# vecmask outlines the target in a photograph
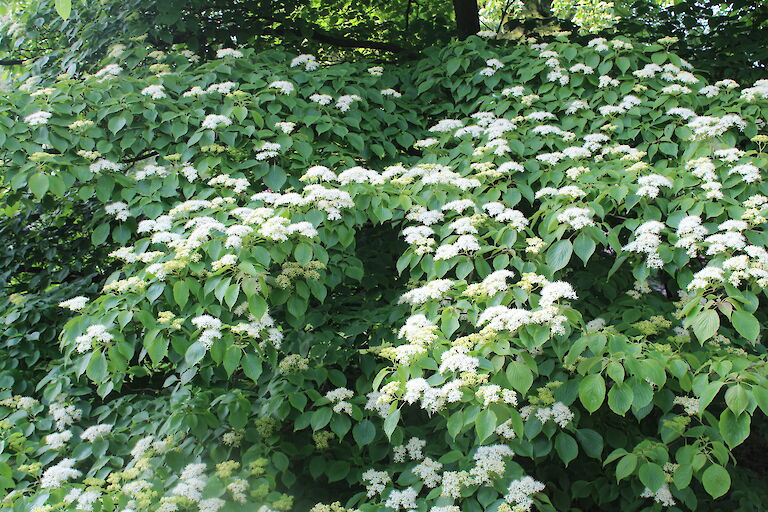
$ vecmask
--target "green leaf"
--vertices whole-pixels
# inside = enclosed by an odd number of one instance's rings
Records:
[[[280,190],[287,180],[287,176],[284,170],[276,166],[272,166],[269,172],[263,179],[264,183],[270,188],[274,190]]]
[[[678,152],[678,148],[677,144],[669,142],[663,142],[659,144],[659,148],[662,153],[671,156],[677,156]]]
[[[353,429],[353,437],[359,446],[364,446],[371,443],[375,437],[376,429],[374,424],[368,420],[363,420],[355,425]]]
[[[742,336],[753,343],[756,341],[760,331],[760,326],[758,320],[750,313],[743,311],[735,311],[731,316],[731,320],[736,331]]]
[[[559,456],[566,466],[573,460],[575,459],[578,453],[578,446],[573,437],[563,432],[562,432],[557,435],[555,442],[555,447]]]
[[[29,187],[33,194],[39,199],[43,197],[49,188],[49,180],[48,176],[42,173],[36,173],[29,178]]]
[[[475,424],[476,431],[478,438],[478,442],[481,443],[491,435],[495,430],[497,426],[497,418],[494,412],[490,410],[483,410],[477,417]]]
[[[675,485],[678,489],[683,489],[688,487],[692,478],[693,469],[691,464],[680,464],[675,471],[673,477],[673,481]]]
[[[700,411],[704,411],[708,405],[709,405],[719,392],[723,385],[723,382],[719,381],[707,383],[699,395],[699,403]]]
[[[767,388],[756,385],[751,388],[751,390],[753,395],[757,403],[757,404],[765,415],[768,415],[768,390]]]
[[[608,393],[608,403],[611,410],[623,416],[630,408],[634,399],[634,393],[632,387],[624,382],[619,384],[614,384]]]
[[[187,285],[184,281],[176,281],[173,286],[173,293],[174,299],[181,309],[183,309],[188,300],[189,294],[189,289]]]
[[[447,426],[448,432],[452,439],[455,439],[458,434],[464,426],[464,417],[463,412],[460,410],[455,412],[448,418],[447,422]]]
[[[453,75],[457,71],[461,64],[461,59],[457,57],[448,60],[446,67],[446,75],[449,76]]]
[[[294,255],[297,262],[302,265],[305,265],[311,261],[313,253],[312,247],[310,245],[303,243],[299,243],[294,250]]]
[[[620,57],[616,60],[616,64],[619,69],[622,73],[627,71],[629,69],[630,65],[630,59],[626,57],[622,56],[623,57]]]
[[[115,134],[119,131],[125,126],[127,121],[125,117],[121,116],[111,117],[108,123],[108,127],[111,132]]]
[[[597,374],[592,374],[583,378],[579,384],[579,396],[580,400],[589,413],[593,413],[599,408],[605,399],[606,389],[605,381],[601,375]]]
[[[725,468],[717,464],[713,464],[704,471],[701,480],[704,488],[713,498],[717,498],[725,494],[729,489],[731,485],[731,479],[729,474]]]
[[[345,414],[335,414],[330,423],[332,431],[341,439],[349,432],[351,425],[351,419]]]
[[[107,377],[108,373],[106,357],[101,350],[97,349],[92,354],[88,365],[86,371],[87,376],[95,383],[102,383]]]
[[[731,449],[741,444],[746,440],[750,433],[751,419],[750,415],[746,411],[736,416],[730,409],[726,409],[720,414],[719,425],[719,430],[723,438]]]
[[[312,154],[313,150],[312,146],[306,142],[302,141],[298,141],[294,143],[293,148],[306,160],[308,160]]]
[[[310,423],[314,432],[325,427],[330,422],[333,412],[330,407],[322,407],[312,413]]]
[[[326,473],[328,477],[329,482],[333,482],[340,481],[348,475],[350,470],[350,466],[348,462],[344,461],[332,461],[328,466],[328,470]]]
[[[594,240],[584,232],[583,232],[575,239],[573,249],[577,256],[582,260],[585,265],[595,250],[596,244]]]
[[[396,409],[390,413],[385,420],[383,425],[384,431],[388,439],[391,439],[392,434],[397,426],[400,418],[400,409]]]
[[[188,348],[185,353],[185,360],[188,365],[192,366],[198,363],[205,356],[207,349],[198,341],[194,341]]]
[[[257,382],[259,378],[262,373],[262,359],[258,355],[251,353],[246,353],[243,358],[241,366],[245,375],[255,382]]]
[[[228,287],[224,296],[224,299],[226,303],[230,308],[234,308],[238,298],[240,290],[240,283],[233,283]]]
[[[151,359],[154,364],[158,364],[167,356],[168,352],[169,340],[163,336],[157,335],[148,340],[145,337],[144,344]]]
[[[746,408],[749,402],[749,395],[745,388],[740,384],[735,384],[728,388],[725,394],[725,400],[728,407],[737,416],[741,414]]]
[[[257,318],[262,318],[267,310],[267,304],[263,297],[259,295],[253,295],[248,298],[248,306],[249,312]]]
[[[720,326],[720,319],[718,313],[712,309],[707,309],[698,313],[691,322],[691,325],[695,334],[698,339],[702,343],[716,334]]]
[[[638,457],[634,454],[630,453],[621,458],[616,468],[616,478],[617,482],[625,478],[633,473],[637,465]]]
[[[228,345],[225,351],[223,361],[223,365],[228,376],[231,376],[232,374],[238,366],[240,362],[242,354],[242,349],[237,346],[233,344],[232,345]]]
[[[526,364],[520,361],[513,361],[508,364],[506,371],[506,375],[509,382],[512,387],[513,388],[523,395],[530,389],[533,381],[533,374]]]
[[[588,456],[600,460],[603,449],[604,443],[602,436],[594,430],[585,428],[576,430],[576,437],[582,447],[582,449]]]
[[[55,0],[54,4],[57,12],[64,20],[68,19],[71,13],[71,0]]]
[[[639,474],[640,481],[654,493],[659,490],[665,481],[665,474],[661,466],[657,464],[649,462],[646,462],[640,467]]]
[[[552,272],[555,272],[565,267],[568,263],[571,257],[573,250],[572,243],[568,240],[561,240],[551,245],[546,254],[546,263]]]
[[[94,245],[100,245],[105,242],[110,232],[110,225],[107,223],[103,223],[98,226],[91,234],[91,239]]]

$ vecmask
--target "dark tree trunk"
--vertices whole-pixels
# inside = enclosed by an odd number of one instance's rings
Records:
[[[457,32],[460,39],[466,39],[468,36],[473,35],[480,31],[479,14],[477,0],[453,0],[454,11],[457,27]]]

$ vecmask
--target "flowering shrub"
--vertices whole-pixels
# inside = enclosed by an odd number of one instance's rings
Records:
[[[718,510],[759,507],[764,493],[737,463],[738,450],[768,410],[761,296],[768,279],[766,244],[765,121],[768,84],[709,83],[661,44],[596,39],[583,46],[561,38],[516,45],[476,38],[431,51],[417,63],[390,68],[361,63],[325,64],[310,56],[223,49],[206,63],[190,52],[165,53],[134,43],[113,48],[99,72],[9,94],[1,105],[4,200],[10,213],[48,204],[55,214],[99,205],[86,219],[92,248],[110,253],[97,276],[72,282],[65,277],[4,299],[0,380],[0,485],[8,490],[2,510],[232,511],[245,509],[334,511],[417,510],[424,512],[556,510]],[[43,315],[56,329],[38,325]]]

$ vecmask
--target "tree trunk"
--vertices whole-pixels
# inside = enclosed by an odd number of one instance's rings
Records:
[[[473,35],[480,31],[479,13],[477,0],[453,0],[454,11],[457,27],[457,32],[460,39],[466,39],[468,36]]]

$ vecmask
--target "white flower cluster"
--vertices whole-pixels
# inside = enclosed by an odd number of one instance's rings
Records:
[[[673,402],[675,405],[679,405],[683,406],[685,413],[690,416],[697,415],[700,410],[700,403],[699,399],[694,397],[680,396],[676,396]]]
[[[403,509],[408,510],[412,510],[417,508],[416,499],[418,493],[413,487],[409,487],[403,490],[392,490],[389,495],[384,506],[397,510]]]
[[[63,301],[58,304],[60,307],[68,309],[72,311],[79,311],[83,309],[88,301],[88,298],[83,296],[78,296],[73,298]]]
[[[411,316],[400,330],[398,336],[406,340],[408,343],[397,346],[394,350],[394,356],[397,362],[401,364],[407,364],[411,362],[416,358],[426,353],[427,347],[438,339],[438,329],[436,325],[428,320],[423,314],[417,314]]]
[[[501,402],[512,405],[517,405],[517,395],[515,391],[510,389],[503,389],[498,385],[491,384],[485,385],[479,387],[476,394],[483,402],[483,407],[486,408],[494,403]]]
[[[113,426],[110,424],[101,424],[88,427],[85,431],[80,434],[80,439],[92,442],[98,438],[103,437],[111,433]]]
[[[436,487],[441,484],[442,477],[437,473],[442,469],[443,464],[428,457],[425,457],[421,463],[412,468],[412,472],[422,480],[427,487],[432,488]]]
[[[292,67],[303,66],[306,71],[313,71],[319,68],[319,64],[314,56],[310,54],[302,54],[292,59],[290,65]]]
[[[208,350],[213,345],[214,341],[222,337],[222,322],[217,318],[215,318],[210,315],[205,314],[192,319],[192,323],[197,329],[202,331],[198,339],[203,346]]]
[[[426,441],[412,436],[405,445],[398,445],[393,448],[393,458],[394,462],[404,462],[407,456],[412,460],[421,460],[424,458],[423,451],[426,445]]]
[[[437,300],[442,298],[453,286],[453,281],[449,279],[438,279],[430,281],[424,286],[414,289],[402,295],[399,301],[401,303],[407,303],[413,305],[423,304],[431,300]]]
[[[648,488],[644,489],[640,496],[644,498],[653,498],[655,502],[660,504],[665,507],[675,506],[676,502],[673,497],[668,484],[665,482],[655,493]]]
[[[432,387],[424,378],[415,378],[407,382],[403,400],[410,404],[420,401],[421,408],[431,413],[437,412],[441,409],[448,403],[454,403],[460,401],[463,395],[461,389],[464,385],[463,380],[453,380],[448,382],[441,387]],[[478,358],[471,358],[467,356],[467,359],[463,360],[463,368],[470,373],[475,373],[479,363]]]
[[[88,489],[84,490],[81,488],[74,488],[64,497],[63,501],[68,504],[75,503],[75,509],[79,511],[89,512],[93,509],[93,505],[98,501],[102,494],[101,490],[95,489]]]
[[[49,412],[54,420],[57,430],[64,431],[69,426],[80,420],[82,416],[82,411],[71,404],[67,404],[60,402],[55,402],[50,404],[49,408]]]
[[[94,341],[106,344],[110,343],[114,339],[113,335],[109,333],[105,325],[98,324],[92,325],[87,328],[85,333],[79,336],[75,340],[77,352],[82,353],[92,350]]]
[[[768,99],[768,80],[764,79],[760,79],[755,82],[752,87],[748,88],[744,88],[741,92],[741,99],[748,102],[754,102],[760,99]]]
[[[109,171],[120,172],[123,168],[122,164],[112,162],[104,159],[101,159],[89,165],[89,171],[95,174],[99,174],[105,170]]]
[[[151,97],[153,99],[162,99],[167,97],[164,86],[161,84],[156,84],[145,87],[140,94]]]
[[[511,482],[508,488],[508,492],[504,498],[506,502],[515,505],[522,510],[529,510],[533,504],[532,495],[544,490],[545,485],[529,476],[526,476]]]
[[[205,474],[206,466],[204,463],[193,463],[187,465],[182,472],[176,485],[171,491],[172,495],[186,498],[193,502],[201,502],[203,496],[202,493],[207,481]]]
[[[557,218],[558,222],[568,224],[573,230],[579,230],[589,226],[594,226],[595,224],[592,218],[592,212],[590,209],[581,207],[569,207],[558,214]]]
[[[355,94],[349,95],[343,95],[338,98],[335,105],[341,112],[345,112],[349,110],[354,102],[363,100],[360,96]]]
[[[525,406],[520,410],[521,417],[526,421],[532,413],[543,424],[550,420],[555,422],[559,426],[564,429],[574,419],[574,414],[570,408],[561,402],[556,402],[547,407],[535,406]]]
[[[336,413],[344,413],[350,415],[352,414],[352,404],[347,401],[355,395],[351,390],[341,387],[330,391],[325,394],[325,398],[329,400],[333,404],[333,411]]]
[[[73,435],[71,431],[67,430],[63,430],[65,431],[48,434],[45,438],[45,443],[48,448],[55,450],[62,448],[70,441]]]
[[[206,116],[201,125],[201,128],[206,129],[215,130],[220,127],[230,126],[232,123],[231,119],[226,116],[213,114],[206,115]]]
[[[678,240],[674,247],[680,247],[685,249],[687,254],[691,257],[696,257],[699,249],[699,245],[703,238],[707,235],[708,231],[702,224],[700,216],[687,216],[680,221],[676,233]]]
[[[24,122],[30,126],[35,126],[47,124],[49,119],[53,116],[51,113],[43,111],[38,111],[29,115],[24,118]]]
[[[637,196],[655,198],[659,195],[660,187],[672,188],[672,181],[665,177],[657,174],[652,174],[650,175],[642,176],[638,178],[638,183],[640,187],[637,192]]]
[[[709,158],[704,157],[686,162],[686,169],[691,171],[693,175],[699,178],[704,182],[700,187],[706,191],[706,198],[711,199],[723,199],[723,194],[721,191],[722,185],[716,172],[716,167]]]
[[[475,464],[473,468],[469,471],[471,477],[476,485],[493,485],[495,479],[504,475],[506,468],[506,458],[514,456],[514,453],[508,446],[501,444],[496,445],[482,446],[478,447],[473,457]]]
[[[294,84],[288,81],[277,80],[272,82],[268,85],[269,88],[278,90],[281,94],[288,95],[292,93],[295,89]]]
[[[216,57],[219,58],[224,58],[228,57],[237,58],[242,58],[243,54],[241,51],[233,49],[228,48],[225,48],[217,50]]]
[[[123,221],[127,220],[130,215],[130,212],[126,203],[122,202],[116,202],[105,205],[105,211],[108,215],[112,215],[118,220]]]
[[[475,283],[468,285],[463,294],[473,297],[492,297],[500,292],[507,291],[509,287],[507,280],[514,277],[514,272],[507,269],[495,271],[490,274],[479,283]]]
[[[392,482],[390,475],[385,471],[377,471],[373,469],[367,469],[362,475],[363,482],[366,482],[367,492],[367,496],[370,498],[376,495],[381,495],[384,491],[387,485]]]
[[[118,65],[113,63],[109,64],[100,70],[94,75],[96,78],[100,78],[104,79],[111,78],[120,74],[124,70]]]
[[[746,122],[739,116],[735,114],[726,114],[721,117],[711,116],[698,116],[693,118],[687,123],[687,127],[691,129],[693,133],[691,137],[694,140],[702,140],[719,136],[723,134],[733,126],[743,131],[746,127]]]
[[[634,232],[634,240],[623,247],[623,250],[637,253],[646,254],[646,265],[650,268],[660,268],[664,265],[658,253],[659,246],[661,245],[661,239],[660,234],[661,230],[665,228],[664,224],[658,221],[649,221],[640,225]]]
[[[74,469],[75,460],[71,458],[64,458],[56,464],[45,470],[41,476],[40,485],[43,489],[53,489],[60,488],[62,484],[69,480],[77,478],[83,475],[81,471]]]
[[[493,58],[486,61],[486,67],[482,69],[479,73],[482,76],[489,77],[495,74],[497,70],[503,68],[504,64],[498,59]]]

